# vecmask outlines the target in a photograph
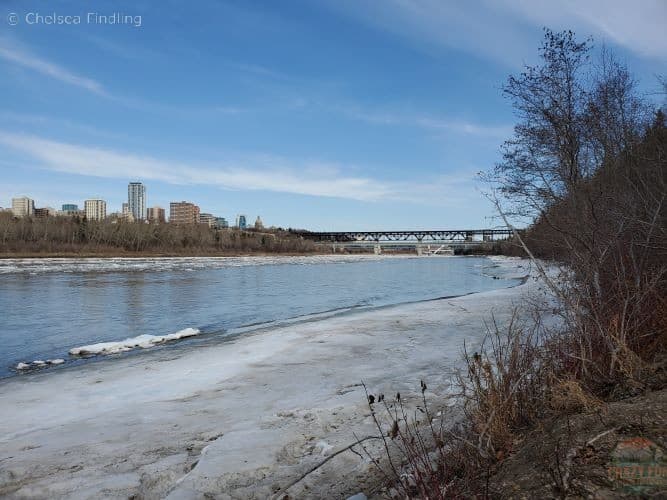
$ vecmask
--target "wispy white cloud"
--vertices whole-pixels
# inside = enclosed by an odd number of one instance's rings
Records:
[[[667,3],[663,0],[643,0],[635,2],[629,2],[625,0],[562,0],[558,2],[547,0],[503,0],[507,7],[526,19],[538,25],[579,28],[586,30],[595,36],[601,36],[642,56],[667,60],[667,38],[665,34],[667,22]]]
[[[454,49],[496,61],[508,66],[517,67],[521,65],[521,59],[517,57],[528,44],[529,39],[517,25],[517,16],[492,0],[482,0],[473,2],[431,0],[332,0],[328,2],[332,9],[356,19],[376,29],[388,32],[403,38],[429,52],[440,52],[444,49]]]
[[[524,59],[535,57],[535,28],[546,26],[555,29],[571,29],[583,36],[592,35],[596,38],[616,43],[641,56],[664,60],[667,54],[667,38],[664,34],[667,21],[667,3],[663,0],[645,0],[634,2],[623,0],[564,0],[557,2],[550,0],[480,0],[473,2],[463,2],[432,0],[337,0],[328,2],[332,8],[373,27],[402,37],[428,50],[454,49],[469,53],[513,67],[520,66]]]
[[[267,77],[277,79],[287,79],[286,75],[282,73],[261,65],[255,64],[241,63],[235,65],[238,69],[244,72],[264,77]]]
[[[295,161],[270,155],[254,154],[234,161],[226,160],[218,162],[215,166],[159,159],[152,156],[116,151],[110,149],[66,143],[32,135],[20,134],[0,130],[0,145],[28,158],[40,167],[53,171],[92,177],[154,180],[179,185],[203,185],[235,190],[256,190],[314,196],[348,199],[367,202],[394,201],[452,207],[479,197],[475,190],[475,175],[473,170],[426,179],[418,183],[411,180],[390,182],[369,177],[348,175],[339,164],[317,161]]]
[[[108,130],[99,128],[90,124],[86,124],[60,117],[38,114],[0,110],[0,127],[12,128],[29,126],[33,133],[39,133],[37,129],[42,128],[45,130],[66,130],[71,131],[79,135],[116,139],[120,138],[125,139],[129,137],[126,133],[118,132],[112,132]]]
[[[416,113],[406,112],[399,112],[369,111],[358,107],[344,106],[339,110],[351,118],[381,125],[391,125],[417,127],[429,130],[469,135],[477,137],[486,137],[496,139],[504,139],[510,136],[512,132],[512,125],[488,125],[457,119],[439,117]]]
[[[64,83],[82,88],[92,93],[104,96],[108,96],[107,92],[102,84],[93,79],[78,75],[59,65],[41,58],[18,46],[11,44],[5,39],[0,38],[0,58],[10,63],[39,73]]]
[[[41,58],[13,40],[6,38],[0,37],[0,59],[23,68],[26,68],[64,83],[82,88],[90,92],[104,97],[130,108],[144,110],[177,116],[195,116],[215,114],[224,115],[236,115],[251,111],[251,108],[229,105],[212,105],[205,107],[198,107],[176,106],[152,101],[148,99],[122,96],[109,92],[103,84],[93,79],[78,75],[59,65]],[[94,38],[96,44],[103,39]],[[119,46],[118,51],[123,50]]]
[[[70,144],[28,135],[0,132],[0,144],[27,155],[34,160],[38,160],[44,168],[65,173],[108,178],[138,178],[158,180],[173,184],[195,184],[214,185],[225,189],[246,190],[261,190],[318,196],[346,198],[364,201],[380,200],[391,192],[387,185],[368,178],[344,176],[334,165],[324,168],[316,163],[288,166],[286,160],[265,156],[257,156],[235,164],[229,162],[215,167],[168,161],[149,156],[119,152],[108,149]],[[252,167],[244,166],[244,162],[253,162]]]

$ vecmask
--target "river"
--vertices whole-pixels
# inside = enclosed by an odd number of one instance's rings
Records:
[[[358,310],[492,290],[515,285],[516,278],[503,279],[502,270],[491,271],[495,263],[483,257],[331,256],[306,257],[252,257],[117,259],[0,259],[0,378],[23,372],[14,368],[21,362],[61,358],[66,361],[60,366],[30,367],[37,369],[55,369],[129,354],[83,358],[68,355],[68,350],[81,345],[117,341],[141,335],[164,335],[191,328],[200,330],[199,336],[161,345],[153,349],[169,349],[223,341],[264,328],[319,319]],[[141,354],[142,349],[135,349],[131,354]]]

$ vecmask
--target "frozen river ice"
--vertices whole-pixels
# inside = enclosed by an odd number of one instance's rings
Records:
[[[347,256],[97,259],[10,259],[0,260],[0,372],[0,378],[36,369],[52,371],[79,365],[96,358],[73,356],[69,353],[95,354],[87,347],[99,344],[107,346],[101,353],[140,354],[146,347],[175,349],[227,340],[236,335],[259,329],[343,314],[356,310],[499,289],[517,283],[514,279],[493,279],[494,261],[481,257],[442,257],[372,256]],[[197,335],[180,335],[184,332],[197,331]]]
[[[174,499],[205,498],[266,499],[324,458],[354,442],[356,437],[375,433],[360,383],[363,379],[372,393],[392,394],[399,390],[405,402],[419,401],[419,379],[427,380],[429,398],[448,394],[450,376],[459,365],[463,341],[474,350],[484,336],[484,324],[493,315],[502,327],[526,293],[540,291],[540,283],[531,278],[522,285],[452,298],[352,311],[347,314],[268,328],[222,342],[190,344],[178,349],[147,349],[139,356],[120,356],[113,361],[34,372],[0,380],[0,496],[11,498],[169,498]],[[378,481],[371,464],[354,454],[346,451],[288,490],[291,498],[344,498],[360,491],[371,494]],[[527,272],[523,261],[494,259],[492,271],[500,276],[517,278]]]

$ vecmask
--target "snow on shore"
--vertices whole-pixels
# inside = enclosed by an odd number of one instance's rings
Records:
[[[165,350],[85,366],[0,381],[0,452],[0,496],[23,498],[145,497],[150,498],[266,498],[323,459],[366,435],[375,434],[360,383],[363,379],[372,394],[400,392],[405,402],[419,397],[419,379],[426,380],[431,394],[447,394],[452,371],[460,364],[460,353],[464,340],[471,349],[481,341],[484,321],[493,313],[497,322],[508,321],[513,305],[540,284],[531,279],[521,286],[454,298],[403,305],[271,329],[221,344],[193,347],[175,353]],[[375,480],[372,465],[351,452],[344,452],[288,491],[293,498],[343,498],[362,491],[368,493]],[[526,261],[498,260],[498,266],[509,271]]]
[[[94,344],[73,348],[69,350],[69,354],[74,356],[103,355],[113,354],[128,351],[137,348],[149,348],[159,344],[199,335],[200,331],[195,328],[187,328],[177,332],[163,336],[145,334],[115,342],[106,342]]]

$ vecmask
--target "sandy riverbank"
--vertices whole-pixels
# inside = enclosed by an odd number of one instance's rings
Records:
[[[353,432],[360,436],[374,433],[359,382],[363,379],[372,391],[409,395],[418,389],[419,379],[427,380],[431,391],[446,393],[450,374],[458,366],[463,342],[478,344],[492,312],[501,323],[510,316],[512,305],[540,285],[530,278],[524,285],[497,291],[362,312],[265,331],[222,344],[175,351],[166,350],[52,373],[37,373],[0,382],[0,495],[18,498],[126,498],[136,495],[145,498],[200,498],[209,493],[218,498],[266,498],[326,456],[354,441]],[[375,480],[371,466],[353,453],[345,452],[289,491],[298,498],[342,498],[362,490],[371,491]],[[525,262],[502,258],[503,274]],[[525,267],[516,270],[516,275],[526,274]]]

